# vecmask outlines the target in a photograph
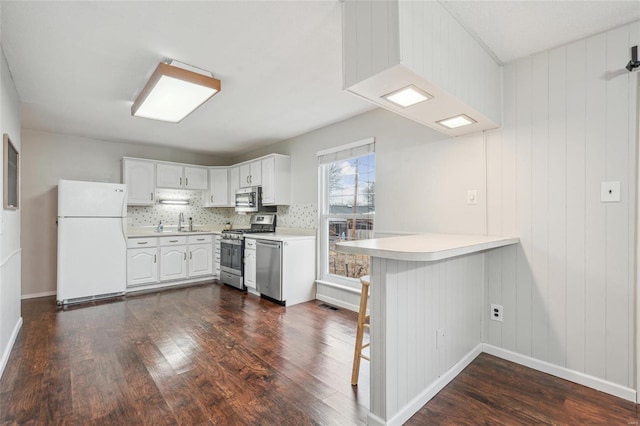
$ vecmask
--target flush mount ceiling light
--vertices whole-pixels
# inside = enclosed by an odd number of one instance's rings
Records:
[[[477,121],[464,114],[459,115],[438,121],[436,122],[446,128],[453,129],[475,123]]]
[[[385,95],[381,97],[391,102],[404,108],[411,106],[424,101],[432,99],[432,95],[412,85],[410,85]]]
[[[179,122],[218,92],[221,86],[220,80],[213,78],[211,74],[203,70],[172,60],[170,64],[160,63],[145,86],[140,93],[131,108],[131,114],[135,116],[175,123]]]

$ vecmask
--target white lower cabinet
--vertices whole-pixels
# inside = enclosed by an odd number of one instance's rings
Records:
[[[189,277],[194,277],[207,275],[211,275],[213,271],[213,262],[212,243],[202,244],[189,245],[188,274]]]
[[[158,278],[157,247],[150,247],[148,248],[133,248],[127,250],[127,286],[133,286],[158,282]]]
[[[244,283],[247,288],[249,292],[257,294],[256,283],[256,240],[250,239],[245,239],[244,264]]]
[[[161,286],[180,284],[180,281],[189,282],[205,279],[213,279],[219,277],[220,269],[220,236],[208,234],[186,235],[155,237],[139,237],[129,238],[127,242],[128,249],[127,254],[127,287],[134,288],[140,287],[146,289]]]
[[[160,280],[162,281],[182,279],[187,279],[187,245],[179,245],[177,246],[160,246]]]

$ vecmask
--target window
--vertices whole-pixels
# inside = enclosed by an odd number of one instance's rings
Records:
[[[320,276],[322,280],[349,286],[358,287],[357,278],[369,274],[370,260],[369,256],[349,254],[336,251],[336,242],[373,238],[375,207],[375,156],[373,139],[369,139],[318,153],[319,162],[320,262]]]

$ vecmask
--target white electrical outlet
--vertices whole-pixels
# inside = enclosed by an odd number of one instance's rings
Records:
[[[502,322],[503,320],[503,306],[501,305],[495,304],[491,304],[491,306],[490,319],[495,321]]]
[[[621,200],[620,181],[613,181],[611,182],[601,182],[601,202],[620,202]]]
[[[478,204],[477,203],[477,190],[468,190],[467,193],[467,204],[472,205]]]

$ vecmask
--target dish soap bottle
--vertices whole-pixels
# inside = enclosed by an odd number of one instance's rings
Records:
[[[157,232],[161,233],[162,231],[163,233],[163,225],[161,220],[157,226]]]

